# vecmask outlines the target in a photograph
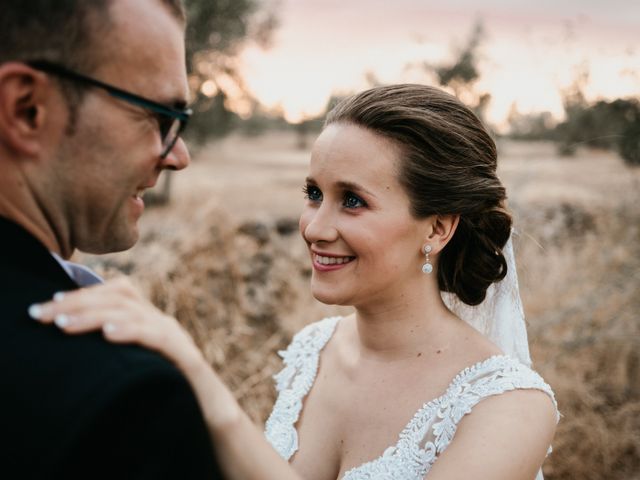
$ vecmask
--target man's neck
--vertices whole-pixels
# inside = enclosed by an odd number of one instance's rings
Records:
[[[63,258],[69,258],[73,252],[68,233],[68,229],[60,214],[56,211],[57,200],[48,189],[45,181],[48,177],[49,172],[43,171],[43,162],[38,158],[24,158],[16,157],[14,152],[0,148],[0,205],[0,215],[19,225],[33,236],[50,251],[58,254]]]
[[[61,235],[56,233],[57,229],[51,224],[52,219],[48,218],[47,214],[39,204],[36,198],[31,195],[23,180],[11,176],[9,172],[3,172],[4,178],[0,179],[0,215],[21,226],[45,246],[49,251],[54,252],[64,258],[68,258],[72,255],[73,251],[68,241],[63,241]]]

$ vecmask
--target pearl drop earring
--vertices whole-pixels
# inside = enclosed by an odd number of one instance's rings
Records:
[[[425,262],[422,267],[422,272],[425,274],[431,274],[433,270],[433,266],[430,262],[430,260],[429,255],[432,250],[432,248],[430,245],[426,245],[423,247],[423,251],[425,255]]]

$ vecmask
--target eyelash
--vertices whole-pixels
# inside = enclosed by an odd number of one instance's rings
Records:
[[[357,195],[349,191],[348,190],[345,194],[343,204],[344,208],[353,209],[368,207],[365,201]],[[347,204],[349,199],[354,199],[356,200],[358,204],[354,206],[350,206]]]
[[[312,201],[319,201],[319,199],[312,198],[312,196],[316,194],[316,192],[321,195],[321,193],[319,189],[315,186],[307,184],[306,183],[303,187],[304,198],[309,200]]]
[[[346,191],[344,195],[343,202],[343,206],[348,209],[352,209],[363,208],[367,207],[368,205],[362,198],[350,191]],[[308,184],[303,186],[303,193],[305,194],[305,198],[313,202],[322,202],[322,193],[319,188],[313,185]],[[357,205],[349,205],[348,203],[350,199],[354,199],[357,201]]]

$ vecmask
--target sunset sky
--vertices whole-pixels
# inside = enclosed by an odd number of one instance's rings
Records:
[[[455,48],[464,45],[476,20],[481,18],[487,34],[481,46],[480,79],[476,89],[491,93],[492,100],[488,110],[488,120],[502,126],[514,101],[520,112],[549,111],[558,117],[562,114],[560,90],[570,85],[580,71],[589,71],[586,93],[589,99],[640,96],[640,0],[542,0],[532,1],[486,0],[481,1],[459,0],[438,2],[423,0],[279,0],[277,10],[280,23],[269,51],[250,45],[241,54],[241,70],[250,91],[267,107],[283,109],[288,119],[293,121],[322,112],[331,94],[353,92],[367,87],[366,74],[370,71],[382,83],[429,81],[422,68],[406,68],[423,62],[437,65],[455,59]]]

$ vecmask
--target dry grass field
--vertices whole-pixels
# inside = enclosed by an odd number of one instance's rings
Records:
[[[630,169],[610,152],[580,150],[575,158],[558,158],[550,144],[500,142],[500,175],[506,185],[519,234],[516,243],[520,279],[535,367],[555,389],[562,415],[553,450],[544,467],[547,480],[640,479],[640,169]],[[191,167],[173,178],[172,200],[168,205],[149,209],[141,222],[141,242],[130,251],[102,257],[81,256],[77,257],[108,277],[121,272],[132,275],[160,307],[174,315],[192,332],[198,343],[256,422],[263,422],[275,397],[270,376],[280,368],[276,351],[286,345],[294,332],[306,323],[346,309],[321,305],[311,298],[307,288],[310,266],[297,230],[297,216],[303,200],[301,189],[306,170],[309,152],[296,149],[296,138],[287,134],[273,134],[257,138],[231,137],[198,151]]]

